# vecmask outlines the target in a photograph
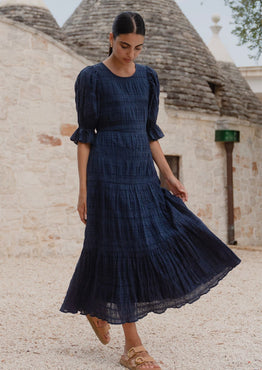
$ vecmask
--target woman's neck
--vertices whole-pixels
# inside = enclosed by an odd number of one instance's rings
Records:
[[[134,61],[127,64],[122,63],[116,58],[112,55],[111,55],[102,62],[115,74],[120,76],[121,77],[127,77],[132,76],[135,72],[136,69]]]

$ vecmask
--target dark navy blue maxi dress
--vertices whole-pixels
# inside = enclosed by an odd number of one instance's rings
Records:
[[[160,182],[155,169],[149,142],[165,136],[156,123],[159,99],[159,84],[156,72],[149,67],[137,64],[135,73],[129,77],[120,77],[114,74],[102,63],[87,67],[80,72],[75,85],[79,127],[70,138],[75,142],[92,143],[87,166],[87,219],[83,248],[65,298],[60,310],[65,312],[89,314],[105,320],[112,324],[134,322],[151,312],[162,313],[168,308],[181,306],[196,300],[214,286],[233,268],[240,263],[240,259],[204,225],[202,221],[190,211],[180,198],[160,186]]]

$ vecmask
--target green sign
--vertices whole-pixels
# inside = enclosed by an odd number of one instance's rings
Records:
[[[215,141],[218,142],[239,142],[240,140],[240,131],[230,130],[216,130],[215,133]]]

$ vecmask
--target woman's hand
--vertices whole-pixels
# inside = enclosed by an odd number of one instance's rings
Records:
[[[172,176],[168,179],[166,179],[166,182],[169,190],[176,196],[181,198],[184,202],[188,200],[188,194],[185,188],[181,182],[174,176]]]
[[[86,224],[87,214],[87,209],[86,196],[86,192],[84,193],[79,192],[78,203],[77,208],[81,221],[85,224]]]

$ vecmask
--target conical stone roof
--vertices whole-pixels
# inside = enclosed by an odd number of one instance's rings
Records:
[[[146,64],[154,68],[158,73],[162,90],[167,93],[166,103],[178,109],[210,112],[243,118],[242,112],[236,110],[232,103],[232,99],[227,99],[228,95],[226,91],[227,86],[226,81],[220,68],[215,59],[203,41],[178,6],[173,0],[83,0],[79,6],[67,21],[62,28],[65,35],[65,42],[78,53],[95,62],[99,62],[107,57],[109,43],[108,39],[115,16],[122,11],[136,11],[142,15],[146,23],[146,31],[145,48],[137,60],[138,63]],[[258,116],[259,112],[251,112],[250,117]],[[239,105],[243,104],[239,99]],[[233,100],[238,98],[237,94]]]
[[[256,123],[262,125],[262,103],[256,95],[252,90],[243,76],[237,67],[234,63],[219,61],[218,64],[220,68],[222,74],[225,80],[225,92],[223,98],[224,102],[223,107],[226,114],[230,108],[231,114],[237,117],[240,117],[251,122]]]
[[[50,12],[46,6],[43,0],[4,0],[0,2],[0,13],[8,18],[9,18],[35,28],[49,35],[58,40],[63,40],[63,34],[60,28],[55,19]]]
[[[256,123],[262,123],[262,106],[261,102],[256,95],[251,89],[247,82],[237,67],[234,63],[227,50],[220,38],[219,33],[222,28],[218,23],[220,20],[220,15],[215,15],[211,18],[215,24],[210,27],[213,33],[212,38],[208,46],[217,61],[219,67],[225,81],[225,92],[223,98],[223,109],[227,110],[230,108],[232,114],[236,115]]]

